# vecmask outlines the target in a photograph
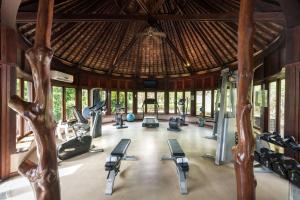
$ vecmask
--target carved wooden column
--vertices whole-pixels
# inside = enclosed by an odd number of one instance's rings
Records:
[[[34,163],[26,157],[21,163],[19,167],[19,172],[24,176],[28,178],[33,188],[37,200],[60,200],[60,187],[56,152],[55,129],[55,124],[52,112],[52,101],[50,69],[50,64],[53,54],[50,43],[52,25],[54,0],[40,0],[38,8],[37,21],[34,47],[30,49],[26,52],[26,57],[30,65],[33,77],[34,86],[36,97],[32,103],[26,102],[18,96],[12,96],[9,104],[12,109],[19,113],[19,115],[29,121],[34,133],[37,150],[38,164]]]
[[[240,7],[238,37],[238,88],[237,111],[238,145],[233,148],[235,172],[236,173],[237,189],[237,200],[255,200],[255,191],[256,183],[253,170],[253,164],[254,138],[253,136],[251,111],[252,107],[252,97],[251,99],[254,72],[253,61],[253,44],[254,24],[253,22],[254,0],[241,0]]]

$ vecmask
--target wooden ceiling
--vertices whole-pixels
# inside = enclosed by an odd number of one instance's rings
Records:
[[[149,77],[184,76],[196,73],[205,73],[218,70],[236,62],[237,48],[237,19],[240,1],[238,0],[105,0],[56,0],[52,39],[52,45],[56,57],[71,67],[84,69],[110,75],[130,77]],[[281,10],[274,0],[261,0],[257,7],[257,11],[255,15],[256,23],[256,31],[254,43],[255,55],[263,51],[274,41],[279,37],[283,30]],[[32,45],[34,41],[36,10],[36,1],[26,0],[21,5],[17,18],[17,26],[19,32],[28,45]]]

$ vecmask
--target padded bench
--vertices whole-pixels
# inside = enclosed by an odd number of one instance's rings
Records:
[[[169,139],[168,142],[169,149],[171,154],[171,156],[167,158],[165,157],[162,158],[162,160],[172,160],[175,162],[176,166],[177,173],[179,180],[179,185],[181,194],[187,194],[187,179],[186,175],[189,170],[189,167],[188,160],[185,156],[185,154],[180,145],[176,139]]]
[[[127,150],[131,142],[131,140],[129,139],[121,139],[121,140],[118,144],[113,150],[110,155],[106,160],[105,166],[105,170],[108,171],[107,181],[106,185],[106,189],[105,194],[110,195],[112,195],[114,183],[115,178],[120,170],[121,161],[124,160],[136,160],[135,158],[127,156],[126,153]]]

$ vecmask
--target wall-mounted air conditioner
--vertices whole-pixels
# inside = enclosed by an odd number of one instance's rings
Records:
[[[51,79],[54,80],[63,82],[72,83],[73,83],[74,80],[73,75],[68,74],[61,72],[53,70],[51,70]]]

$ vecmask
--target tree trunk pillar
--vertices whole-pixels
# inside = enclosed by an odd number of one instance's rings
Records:
[[[253,157],[255,139],[253,135],[251,111],[252,107],[252,91],[254,71],[253,51],[253,44],[254,24],[253,20],[254,2],[253,0],[241,0],[240,7],[238,35],[238,88],[237,111],[238,144],[233,148],[234,162],[237,185],[237,200],[255,200],[255,191],[256,183],[254,175],[253,167],[254,155]]]

